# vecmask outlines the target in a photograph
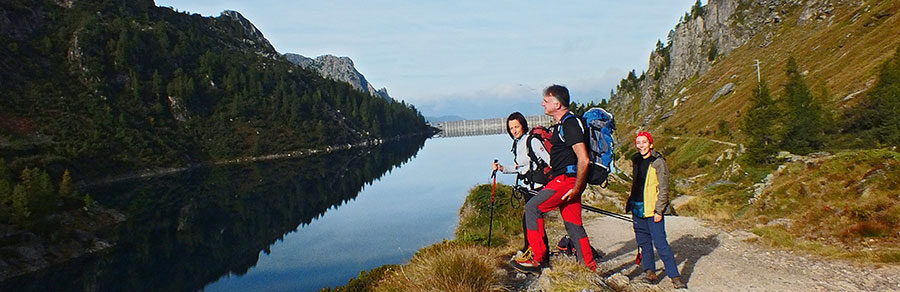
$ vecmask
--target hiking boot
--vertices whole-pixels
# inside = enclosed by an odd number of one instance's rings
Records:
[[[531,259],[531,260],[522,261],[512,260],[510,264],[513,268],[521,272],[526,273],[536,274],[540,274],[541,268],[540,264]]]
[[[680,277],[675,277],[671,279],[675,289],[686,289],[688,288],[686,284],[682,282]]]
[[[523,254],[523,258],[518,259],[514,259],[510,261],[510,265],[515,269],[521,272],[525,273],[540,274],[541,268],[541,264],[535,261],[534,262],[533,253],[529,252],[530,250]]]
[[[524,251],[518,251],[514,257],[511,259],[514,261],[523,261],[523,262],[533,258],[533,253],[530,247],[523,252]]]
[[[645,271],[642,279],[640,280],[644,283],[649,284],[656,284],[659,280],[657,275],[656,275],[655,271],[648,270],[646,271]]]

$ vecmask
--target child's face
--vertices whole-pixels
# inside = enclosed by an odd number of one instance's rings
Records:
[[[635,145],[636,147],[639,151],[641,155],[645,156],[650,152],[651,146],[651,145],[647,137],[643,136],[638,136],[635,141]]]

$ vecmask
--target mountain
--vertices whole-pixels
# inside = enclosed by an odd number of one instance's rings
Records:
[[[826,90],[831,96],[827,102],[831,108],[843,108],[873,85],[878,69],[900,43],[898,19],[898,3],[894,1],[837,1],[825,0],[781,1],[712,0],[703,6],[696,5],[669,34],[665,43],[659,41],[650,56],[648,68],[639,75],[633,71],[621,81],[609,99],[612,111],[631,128],[645,128],[682,134],[686,132],[697,134],[712,132],[722,123],[727,123],[732,132],[739,132],[741,112],[747,112],[749,98],[757,84],[756,60],[760,65],[759,76],[768,81],[775,96],[781,92],[780,84],[786,82],[785,67],[790,56],[795,56],[813,87]]]
[[[314,70],[324,77],[334,80],[346,82],[356,89],[374,96],[379,96],[389,101],[394,101],[389,95],[386,88],[377,89],[370,83],[366,79],[354,66],[353,61],[348,57],[338,57],[331,55],[325,55],[317,57],[314,59],[293,53],[283,54],[287,60],[305,69]]]
[[[102,176],[117,172],[217,161],[382,139],[427,131],[424,118],[414,106],[362,93],[346,83],[323,78],[314,72],[300,69],[275,50],[258,29],[238,12],[226,11],[217,17],[205,17],[156,6],[153,1],[91,0],[67,1],[3,1],[0,5],[0,76],[4,96],[0,101],[0,156],[15,170],[31,167],[46,167],[57,175],[65,169],[72,169],[73,177]]]
[[[620,159],[616,165],[622,168],[622,175],[610,177],[627,179],[632,164],[626,159],[637,152],[630,144],[636,130],[653,132],[655,149],[665,155],[670,173],[670,188],[678,214],[699,217],[753,232],[760,243],[799,252],[880,263],[897,263],[900,259],[896,246],[900,239],[900,200],[896,190],[900,175],[900,129],[900,25],[900,1],[766,0],[710,0],[706,6],[696,5],[669,34],[667,41],[658,43],[643,74],[632,71],[620,83],[610,98],[610,109],[617,117]]]

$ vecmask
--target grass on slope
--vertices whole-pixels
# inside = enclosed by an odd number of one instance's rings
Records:
[[[694,215],[732,223],[750,230],[760,236],[764,243],[777,247],[803,250],[822,255],[857,259],[872,262],[900,262],[900,200],[900,153],[890,149],[850,150],[819,158],[811,158],[786,163],[771,174],[771,186],[763,188],[756,194],[753,180],[745,180],[733,185],[723,185],[709,189],[682,209]]]
[[[758,234],[764,243],[779,247],[802,250],[829,256],[844,257],[876,262],[900,262],[900,222],[899,161],[896,150],[839,150],[835,155],[803,162],[787,162],[779,171],[776,165],[759,167],[745,166],[736,158],[717,161],[730,148],[737,152],[741,148],[707,143],[714,139],[741,144],[740,126],[754,88],[757,84],[755,59],[761,63],[760,74],[770,85],[773,97],[779,99],[784,93],[786,63],[791,55],[796,58],[813,94],[827,101],[826,109],[838,113],[856,104],[875,83],[880,68],[900,44],[900,1],[867,0],[853,3],[837,3],[822,20],[815,19],[804,25],[797,23],[804,5],[796,5],[790,8],[773,30],[759,33],[743,46],[716,60],[710,71],[685,83],[683,92],[663,97],[661,113],[673,110],[671,99],[689,97],[678,104],[674,115],[664,120],[651,121],[647,128],[656,135],[657,146],[668,158],[674,191],[696,197],[678,211],[682,214],[711,219],[749,229]],[[736,84],[733,92],[709,104],[709,98],[727,83]],[[619,133],[632,133],[636,125],[621,124]],[[771,186],[763,189],[761,184],[771,172]]]
[[[734,132],[734,138],[740,138],[739,127],[743,115],[747,110],[753,90],[757,84],[755,60],[761,61],[760,76],[768,81],[774,97],[783,95],[783,84],[788,80],[785,71],[787,61],[790,56],[796,57],[802,72],[806,71],[807,84],[817,96],[826,88],[831,109],[838,110],[855,103],[860,96],[860,92],[871,87],[881,66],[900,43],[900,2],[870,0],[859,6],[847,4],[835,5],[830,19],[813,21],[805,26],[797,25],[801,7],[795,7],[776,27],[775,31],[759,33],[743,46],[718,59],[709,71],[686,85],[684,93],[668,96],[668,100],[690,96],[691,98],[679,104],[676,112],[672,117],[651,126],[658,132],[667,130],[675,132],[679,135],[712,137],[724,120]],[[734,83],[736,87],[733,92],[710,104],[708,99],[726,83]],[[667,106],[666,111],[671,110],[673,103],[669,101],[661,103]],[[620,133],[630,132],[627,124]]]

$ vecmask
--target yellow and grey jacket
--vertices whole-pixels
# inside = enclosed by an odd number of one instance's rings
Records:
[[[643,192],[644,212],[643,217],[651,217],[655,214],[664,214],[669,204],[669,189],[668,185],[669,177],[669,173],[665,159],[661,154],[651,148],[651,157],[655,158],[651,163],[647,171]],[[633,201],[629,200],[626,207],[626,211],[630,212],[633,207]],[[649,206],[655,206],[650,209]],[[634,155],[640,155],[639,153]]]

